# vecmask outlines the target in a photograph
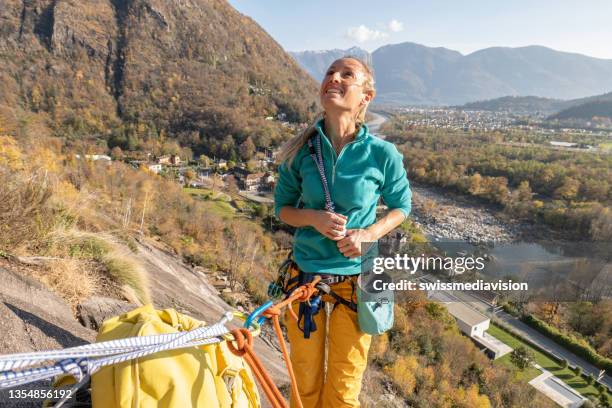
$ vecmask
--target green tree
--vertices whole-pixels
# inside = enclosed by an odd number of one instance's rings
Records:
[[[594,378],[593,374],[589,374],[586,378],[587,384],[589,385],[593,385],[595,382],[595,376]]]
[[[535,360],[533,353],[524,346],[520,346],[513,350],[510,356],[510,361],[522,371],[531,365]]]
[[[596,408],[596,406],[592,401],[587,399],[583,404],[581,407],[582,408]]]
[[[256,206],[256,211],[257,217],[262,218],[262,219],[268,216],[270,212],[270,211],[269,207],[265,204],[261,204]]]
[[[608,394],[604,393],[602,393],[601,395],[600,393],[599,399],[600,403],[602,406],[607,408],[611,406],[612,404],[610,400],[610,396]]]

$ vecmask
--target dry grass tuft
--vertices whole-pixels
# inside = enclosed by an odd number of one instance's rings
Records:
[[[92,295],[97,291],[99,284],[99,279],[95,273],[91,272],[91,266],[85,262],[80,260],[67,258],[69,259],[53,259],[46,262],[43,268],[34,270],[32,272],[35,278],[67,301],[74,310],[76,305]]]
[[[20,247],[29,244],[38,242],[48,232],[50,225],[49,209],[46,205],[51,195],[51,190],[48,184],[45,174],[33,174],[27,177],[4,170],[0,166],[0,249],[13,252],[18,252]]]
[[[74,229],[65,230],[59,229],[52,234],[49,247],[50,253],[54,256],[69,257],[84,260],[93,260],[101,264],[111,278],[121,286],[131,288],[129,291],[123,290],[125,297],[131,301],[137,300],[137,303],[145,304],[151,302],[148,276],[142,265],[131,250],[110,234],[86,232]]]
[[[121,288],[121,292],[124,298],[129,302],[133,304],[138,305],[140,306],[144,304],[139,298],[139,297],[133,288],[127,285],[123,285]]]
[[[141,264],[133,257],[129,250],[121,249],[115,249],[102,257],[101,262],[106,268],[109,274],[119,283],[126,286],[134,291],[138,300],[142,304],[150,303],[151,301],[148,276]],[[124,295],[128,296],[124,289]]]

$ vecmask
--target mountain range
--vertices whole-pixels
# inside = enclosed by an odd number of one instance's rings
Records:
[[[600,59],[578,54],[558,51],[541,46],[513,47],[492,47],[464,55],[456,51],[441,47],[435,48],[409,42],[380,47],[371,53],[357,48],[343,50],[293,52],[292,56],[317,80],[321,78],[325,68],[339,56],[348,54],[364,56],[372,62],[376,78],[378,103],[429,105],[455,105],[507,96],[533,96],[563,100],[580,98],[612,91],[612,60]]]

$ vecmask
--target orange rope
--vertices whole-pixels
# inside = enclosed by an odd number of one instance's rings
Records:
[[[237,356],[243,356],[251,368],[262,387],[273,408],[289,408],[289,406],[269,375],[260,360],[256,355],[252,347],[253,341],[252,335],[249,330],[245,328],[231,330],[231,332],[237,344],[235,347],[231,342],[227,342],[229,350]],[[320,276],[315,276],[312,282],[301,286],[297,288],[284,300],[266,309],[262,315],[273,320],[274,329],[279,341],[284,359],[290,376],[292,393],[296,401],[298,408],[304,408],[300,397],[296,379],[280,324],[279,317],[283,308],[288,306],[291,316],[297,321],[298,317],[292,307],[294,301],[304,302],[309,300],[318,290],[314,287],[320,280]]]
[[[235,347],[231,342],[227,343],[229,350],[236,355],[243,357],[251,368],[264,391],[273,408],[287,408],[289,407],[284,398],[274,383],[272,379],[259,359],[252,348],[253,338],[249,330],[245,328],[231,330],[231,332],[237,344]]]

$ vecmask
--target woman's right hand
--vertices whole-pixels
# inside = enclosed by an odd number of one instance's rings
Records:
[[[346,234],[346,227],[347,217],[343,215],[324,210],[319,210],[314,213],[312,218],[311,225],[314,228],[320,233],[331,240],[338,241],[344,238]]]

